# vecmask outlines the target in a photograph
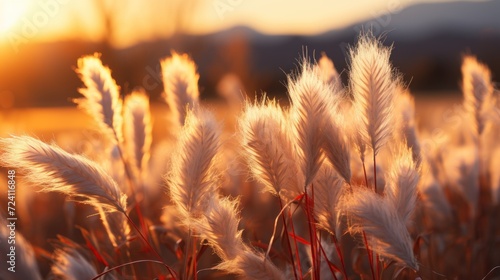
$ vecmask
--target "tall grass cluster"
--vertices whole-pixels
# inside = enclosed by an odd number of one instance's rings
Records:
[[[160,139],[152,139],[153,120],[148,96],[142,88],[124,95],[97,54],[78,59],[77,72],[83,84],[75,104],[93,118],[97,132],[84,143],[77,141],[64,149],[29,136],[13,136],[0,139],[0,165],[20,173],[18,206],[25,209],[19,219],[28,221],[18,235],[18,272],[0,271],[2,279],[105,279],[445,279],[493,279],[500,264],[500,147],[496,141],[500,125],[496,94],[490,71],[472,55],[464,57],[462,69],[463,108],[460,129],[441,135],[446,141],[434,142],[417,128],[414,101],[400,75],[390,63],[391,49],[366,33],[349,52],[348,84],[344,85],[331,60],[324,55],[318,62],[303,56],[296,72],[288,75],[287,86],[290,102],[286,106],[268,97],[232,103],[237,109],[234,131],[231,135],[199,99],[198,76],[195,64],[187,55],[175,53],[161,61],[165,103],[169,105],[169,134]],[[50,240],[43,239],[51,220],[58,220],[58,237]],[[45,203],[57,208],[58,216],[29,210]],[[0,248],[5,247],[8,236],[6,227],[0,227]],[[45,202],[33,195],[34,191],[53,194]],[[242,100],[233,92],[232,100]]]

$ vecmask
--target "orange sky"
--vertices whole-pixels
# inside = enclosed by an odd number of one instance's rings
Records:
[[[358,0],[354,1],[338,0],[265,0],[198,0],[192,8],[188,7],[184,9],[185,30],[191,33],[207,33],[238,25],[247,25],[264,33],[277,34],[284,33],[313,34],[347,26],[361,20],[387,13],[397,13],[405,6],[426,0]],[[104,36],[102,16],[96,8],[95,1],[59,0],[0,0],[0,42],[6,43],[19,42],[18,40],[32,41],[37,40],[49,40],[69,38],[81,38],[93,40],[99,40]],[[109,10],[113,10],[113,15],[115,35],[111,42],[118,46],[127,46],[142,40],[148,40],[158,36],[167,36],[173,32],[172,16],[169,12],[178,1],[184,3],[188,0],[155,0],[143,1],[109,0]]]

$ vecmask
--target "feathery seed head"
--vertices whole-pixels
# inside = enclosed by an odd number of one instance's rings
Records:
[[[187,110],[195,108],[199,102],[199,95],[198,84],[199,76],[196,71],[196,64],[191,60],[187,54],[178,54],[173,51],[171,57],[166,58],[161,61],[162,74],[164,87],[164,93],[163,97],[169,106],[174,118],[178,120],[178,125],[183,126],[186,117]]]
[[[351,58],[350,87],[353,95],[355,112],[358,118],[359,142],[371,147],[376,155],[389,138],[393,130],[393,106],[396,86],[398,82],[394,74],[393,69],[390,63],[390,48],[383,47],[380,42],[375,39],[369,34],[360,36],[357,46],[350,51]]]
[[[318,67],[313,67],[305,57],[302,63],[302,67],[301,72],[298,77],[288,77],[288,89],[292,104],[290,111],[290,115],[293,127],[293,133],[296,144],[297,153],[304,178],[304,187],[306,188],[313,180],[323,160],[323,155],[321,149],[324,138],[322,135],[324,126],[329,120],[328,110],[336,104],[336,98],[333,93],[331,87],[323,81],[319,72]]]
[[[332,167],[332,166],[324,162],[314,182],[314,194],[315,192],[314,211],[315,217],[320,227],[334,235],[338,234],[338,203],[344,187],[345,183],[342,179],[338,177]]]
[[[325,155],[338,173],[347,183],[350,183],[351,178],[350,159],[350,150],[349,145],[345,136],[347,132],[345,118],[335,110],[331,108],[329,121],[325,125],[323,128],[324,139],[323,144],[323,150]]]
[[[207,240],[212,247],[222,260],[226,261],[234,259],[243,252],[244,248],[243,242],[241,238],[242,231],[238,229],[240,218],[239,219],[238,200],[231,200],[227,198],[219,198],[215,195],[213,195],[208,198],[208,205],[205,213],[203,217],[195,222],[195,226],[196,232],[199,232],[202,237]]]
[[[412,216],[415,209],[417,200],[417,187],[420,175],[419,170],[412,158],[412,151],[403,143],[396,146],[389,171],[386,177],[386,195],[389,201],[393,204],[401,218],[406,225],[410,225]]]
[[[214,190],[217,184],[217,174],[214,161],[220,144],[220,129],[219,125],[212,114],[200,108],[195,111],[188,111],[185,123],[181,130],[178,142],[178,147],[172,155],[171,170],[167,178],[172,199],[187,225],[191,223],[193,218],[200,217],[205,210],[207,203],[207,198]]]
[[[69,247],[63,247],[55,250],[53,258],[54,262],[51,268],[51,272],[54,276],[69,280],[76,280],[91,279],[95,277],[98,273],[93,266],[77,249]]]
[[[360,233],[364,231],[369,239],[370,248],[382,256],[396,261],[401,264],[418,271],[418,264],[413,252],[413,244],[409,233],[404,222],[400,217],[395,206],[384,198],[365,187],[357,187],[350,195],[346,196],[341,207],[345,212],[349,220],[349,231],[352,233]]]
[[[120,143],[122,140],[122,103],[119,92],[119,88],[111,75],[110,69],[102,64],[98,54],[91,56],[87,56],[83,57],[78,60],[78,67],[76,71],[79,75],[85,86],[78,91],[85,97],[73,101],[79,105],[77,106],[87,112],[96,122],[100,127],[112,139],[117,139]]]
[[[126,204],[127,196],[122,193],[112,178],[97,164],[82,156],[70,154],[56,146],[49,145],[38,140],[27,136],[19,136],[0,139],[0,165],[18,169],[26,175],[24,178],[29,182],[43,187],[40,191],[51,192],[59,192],[71,197],[77,197],[83,200],[82,202],[93,206],[98,205],[107,211],[116,211],[124,213],[126,210]]]
[[[124,111],[124,121],[125,123],[124,130],[126,151],[127,157],[135,168],[140,171],[146,167],[150,156],[150,150],[152,139],[152,123],[148,96],[146,94],[143,90],[133,92],[125,98]]]
[[[281,108],[274,100],[268,101],[263,100],[262,103],[247,103],[244,111],[239,120],[239,130],[241,135],[243,148],[252,176],[264,185],[264,190],[275,195],[283,195],[289,198],[295,197],[303,191],[298,181],[297,168],[293,152],[293,145],[290,138],[290,134],[287,120],[285,114]]]
[[[493,88],[490,71],[486,65],[479,63],[475,57],[471,56],[466,56],[463,61],[462,68],[463,83],[464,105],[466,110],[475,124],[475,131],[479,136],[483,131],[487,120],[494,104],[493,99]]]
[[[339,89],[342,87],[340,76],[336,69],[335,68],[333,61],[324,53],[323,52],[318,64],[314,67],[318,68],[320,76],[324,82],[330,85],[334,88]]]

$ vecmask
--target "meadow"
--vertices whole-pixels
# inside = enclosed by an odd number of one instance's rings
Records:
[[[78,60],[76,72],[82,80],[81,97],[73,101],[86,116],[69,108],[32,116],[65,133],[36,135],[17,135],[14,127],[9,128],[9,121],[34,113],[28,110],[12,115],[2,114],[0,121],[10,136],[0,138],[0,164],[2,171],[1,224],[9,224],[9,218],[16,217],[15,243],[15,272],[2,267],[0,279],[409,279],[500,279],[500,148],[497,141],[500,121],[497,93],[488,66],[470,54],[463,57],[461,86],[463,101],[431,115],[434,98],[424,102],[417,111],[414,98],[399,73],[390,63],[391,49],[369,34],[363,34],[349,51],[349,69],[337,69],[326,55],[316,60],[305,54],[298,60],[297,70],[287,76],[287,100],[276,100],[265,96],[249,99],[232,84],[226,86],[224,105],[201,102],[196,65],[187,54],[173,53],[161,60],[164,105],[152,105],[144,89],[123,92],[112,77],[112,70],[103,65],[98,54],[84,56]],[[13,230],[0,226],[0,261],[8,264]],[[8,201],[15,201],[14,216],[7,210]],[[348,76],[348,84],[343,84],[338,70]],[[15,185],[15,194],[6,190]]]

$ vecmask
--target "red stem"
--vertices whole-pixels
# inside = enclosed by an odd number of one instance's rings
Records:
[[[374,179],[374,190],[376,194],[377,192],[377,171],[376,173],[377,168],[376,163],[376,158],[375,153],[374,151],[373,158],[373,163],[374,167],[373,165]]]
[[[375,280],[375,274],[373,266],[373,262],[372,253],[369,247],[365,231],[363,231],[363,235],[364,241],[368,256],[370,268],[372,276],[372,279]]]
[[[97,275],[93,278],[90,280],[96,280],[105,275],[108,273],[126,266],[144,262],[161,264],[162,265],[166,266],[169,270],[169,271],[171,270],[169,266],[164,263],[160,261],[150,260],[136,260],[138,261],[133,261],[123,264],[116,266],[105,271]]]
[[[312,268],[314,276],[315,276],[314,279],[319,279],[319,273],[317,264],[318,264],[317,260],[316,237],[315,239],[316,235],[315,232],[313,228],[314,224],[314,220],[312,212],[312,204],[310,209],[309,205],[313,203],[308,196],[306,191],[304,195],[305,195],[305,209],[307,217],[308,222],[308,226],[310,237],[311,254],[312,260],[312,264],[313,264]],[[313,185],[311,185],[311,189],[313,189]]]
[[[320,243],[320,249],[322,253],[328,264],[328,266],[335,280],[339,280],[338,279],[335,274],[334,270],[333,270],[328,262],[329,262],[329,260],[325,252],[323,247],[322,247]]]
[[[365,180],[365,184],[368,189],[368,181],[366,169],[365,162],[363,161],[362,163],[363,169]]]
[[[154,253],[157,257],[168,270],[171,275],[174,279],[178,279],[177,278],[174,271],[166,264],[164,263],[162,258],[158,252],[151,244],[147,238],[145,237],[141,231],[128,215],[125,212],[124,214],[130,223],[134,227],[141,237],[146,244]]]
[[[299,279],[302,279],[303,274],[301,266],[300,257],[298,248],[298,244],[296,238],[293,238],[294,242],[296,253],[297,264],[299,273],[301,278]],[[292,213],[290,210],[289,213],[290,221],[292,233],[296,236],[294,225],[292,217]]]
[[[287,246],[290,256],[293,270],[295,279],[299,279],[297,273],[295,265],[295,263],[292,250],[291,247],[287,225],[285,215],[283,214],[282,216],[283,224],[285,232],[285,235]],[[281,210],[283,207],[283,203],[282,205],[281,197],[278,197],[280,208]]]
[[[339,242],[338,241],[336,236],[334,235],[333,234],[333,238],[337,253],[339,256],[341,263],[345,279],[348,280],[349,280],[346,270],[345,266],[345,262],[341,251]]]

